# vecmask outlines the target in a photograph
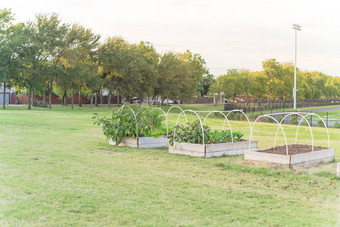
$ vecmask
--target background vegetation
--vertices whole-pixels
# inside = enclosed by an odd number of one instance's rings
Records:
[[[293,63],[279,63],[274,58],[263,61],[263,71],[253,72],[247,70],[229,69],[225,75],[221,75],[216,78],[210,74],[205,61],[199,54],[193,53],[188,50],[182,53],[170,52],[159,54],[151,43],[142,41],[136,44],[132,44],[120,37],[110,37],[100,43],[100,35],[93,33],[91,29],[78,24],[70,24],[62,22],[56,14],[48,15],[37,15],[33,20],[14,24],[13,12],[4,8],[0,13],[0,79],[5,91],[7,85],[14,87],[20,92],[28,93],[30,99],[28,107],[30,109],[35,95],[50,96],[54,93],[66,104],[66,97],[72,97],[72,109],[75,105],[74,94],[86,95],[93,102],[98,103],[98,97],[104,90],[108,90],[108,101],[114,95],[129,99],[134,96],[178,100],[190,100],[195,96],[211,94],[215,95],[223,93],[223,97],[234,99],[239,96],[243,96],[248,101],[250,96],[258,102],[266,100],[288,100],[292,98],[293,80]],[[331,76],[315,71],[298,71],[298,99],[314,99],[339,97],[340,89],[340,78]],[[49,108],[51,108],[51,98],[49,98]],[[81,98],[78,103],[81,107]]]

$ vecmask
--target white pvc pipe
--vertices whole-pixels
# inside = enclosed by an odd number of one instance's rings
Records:
[[[182,114],[184,111],[181,107],[177,106],[172,106],[168,109],[167,113],[167,117],[168,116],[171,109],[176,108],[180,109]],[[187,117],[185,113],[184,114],[185,118],[187,123],[188,123]]]
[[[303,118],[301,119],[300,123],[303,119],[306,120],[307,124],[308,124],[311,135],[312,143],[312,151],[314,151],[314,139],[312,130],[310,125],[308,121],[301,113],[297,112],[289,112],[288,114],[284,116],[280,122],[281,126],[283,121],[284,123],[284,120],[288,117],[293,115],[297,115]],[[277,131],[276,131],[274,143],[274,148],[276,145],[277,137],[279,129],[279,127],[277,127]],[[297,144],[297,140],[299,128],[300,124],[297,128],[296,135],[295,144]]]
[[[163,110],[159,107],[155,108],[161,110],[166,118],[166,123],[167,133],[167,137],[168,135],[168,116],[165,112],[164,110]]]
[[[325,122],[318,114],[312,113],[306,113],[305,117],[307,117],[311,115],[318,117],[323,123],[326,130],[328,141],[328,146],[330,149],[330,141],[329,132],[327,126]],[[301,123],[300,121],[299,125],[299,127]]]
[[[223,112],[224,111],[212,111],[208,113],[203,122],[203,127],[205,124],[205,122],[207,118],[208,118],[210,114],[215,113],[221,113],[224,117],[223,131],[224,129],[225,131],[225,121],[227,121],[229,126],[229,128],[231,135],[232,141],[233,143],[233,137],[232,128],[229,121],[227,117]],[[205,110],[204,112],[206,112]]]
[[[229,114],[233,112],[239,112],[243,114],[246,118],[248,122],[250,131],[250,135],[252,135],[252,127],[248,117],[242,110],[233,110],[229,111],[225,111],[228,112],[227,116],[227,120],[229,115]],[[249,136],[249,140],[251,143],[251,136]]]
[[[199,119],[202,132],[202,139],[203,145],[205,144],[204,141],[204,131],[202,122],[200,117],[197,113],[196,111],[190,110],[184,110],[184,111],[180,113],[178,117],[176,122],[176,126],[178,126],[178,123],[181,116],[183,113],[186,117],[185,112],[189,112],[194,113],[197,117]],[[173,139],[175,143],[176,128],[175,126],[174,131],[174,135]]]
[[[269,115],[260,115],[254,122],[251,130],[251,134],[250,138],[251,138],[249,141],[249,150],[251,150],[251,142],[253,139],[253,132],[255,125],[259,119],[263,118],[264,117],[268,117],[272,119],[278,124],[282,131],[284,137],[286,148],[286,155],[288,155],[288,148],[287,139],[284,131],[281,125],[276,119]]]

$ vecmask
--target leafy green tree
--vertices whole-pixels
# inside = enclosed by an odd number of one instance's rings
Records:
[[[20,29],[20,25],[13,25],[12,22],[14,19],[13,15],[11,11],[6,9],[0,9],[0,80],[3,84],[3,109],[7,108],[6,107],[6,86],[16,79],[20,71],[21,67],[21,63],[20,58],[18,52],[20,48],[21,41],[16,35],[18,29]]]
[[[64,68],[61,62],[62,56],[68,45],[67,35],[69,32],[69,25],[61,22],[61,21],[55,13],[49,16],[41,14],[36,16],[36,25],[41,36],[44,50],[44,54],[47,60],[45,66],[44,64],[46,80],[42,82],[45,86],[44,94],[48,92],[49,98],[49,107],[51,110],[51,105],[53,89],[53,85],[59,76],[62,76]]]
[[[263,98],[267,96],[267,79],[263,72],[254,72],[253,75],[253,80],[252,93],[251,91],[252,96],[256,98],[261,106],[262,97]]]
[[[205,75],[204,75],[200,82],[199,87],[199,89],[198,89],[202,97],[205,95],[207,95],[209,91],[210,86],[216,82],[216,81],[213,75],[211,74],[207,74]]]
[[[68,44],[63,53],[62,60],[64,65],[65,71],[64,77],[59,81],[64,90],[66,94],[68,89],[71,89],[72,109],[74,108],[74,96],[76,88],[80,91],[85,85],[88,80],[92,81],[92,77],[97,77],[97,66],[96,59],[94,58],[100,36],[93,33],[91,30],[76,24],[74,24],[69,31],[67,38],[67,42]]]

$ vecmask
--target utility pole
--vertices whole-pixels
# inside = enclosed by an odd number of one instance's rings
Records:
[[[296,102],[297,98],[296,94],[297,90],[296,83],[296,74],[297,58],[297,31],[301,31],[301,26],[297,24],[293,24],[293,28],[295,31],[295,56],[294,73],[294,84],[293,93],[294,105],[294,109],[296,109]]]

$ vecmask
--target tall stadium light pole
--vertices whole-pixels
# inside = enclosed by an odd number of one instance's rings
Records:
[[[296,109],[296,102],[297,98],[296,94],[297,90],[296,85],[296,73],[297,57],[297,31],[301,31],[301,26],[297,24],[293,24],[293,28],[295,31],[295,56],[294,73],[294,84],[293,93],[294,105],[294,109]]]

